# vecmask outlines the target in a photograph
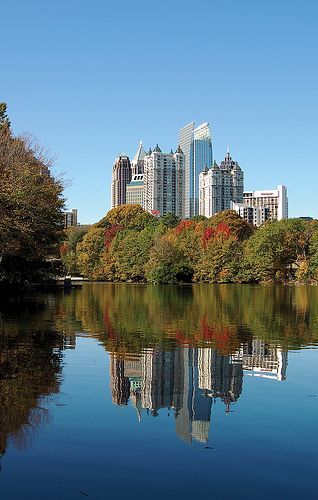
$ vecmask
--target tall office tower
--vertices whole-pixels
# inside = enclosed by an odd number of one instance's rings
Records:
[[[131,180],[132,173],[131,172],[131,166],[129,158],[127,155],[119,155],[116,159],[113,166],[112,175],[112,185],[111,189],[112,201],[112,208],[122,205],[126,203],[126,186]]]
[[[194,209],[193,208],[193,196],[191,197],[193,182],[193,133],[196,123],[192,122],[187,125],[181,128],[179,133],[178,142],[183,152],[185,157],[184,168],[184,217],[188,218],[192,217]]]
[[[178,142],[185,156],[185,171],[184,192],[185,199],[184,203],[185,209],[185,218],[190,218],[199,213],[199,173],[212,166],[213,160],[212,143],[210,129],[208,123],[203,123],[195,129],[195,121],[180,129]]]
[[[131,163],[132,175],[133,176],[139,174],[143,174],[144,170],[144,162],[146,154],[142,144],[141,140],[137,151]]]
[[[228,151],[224,159],[218,166],[215,162],[212,167],[199,174],[199,213],[209,218],[216,213],[224,210],[232,208],[232,203],[243,203],[244,175],[238,163],[233,160]]]
[[[153,213],[157,213],[161,215],[172,213],[184,219],[184,165],[185,157],[179,145],[175,153],[163,153],[158,145],[153,151],[149,151],[145,158],[144,177],[144,197],[145,209]]]
[[[269,218],[272,220],[277,220],[288,219],[288,202],[287,189],[284,185],[279,185],[276,190],[265,190],[244,192],[243,199],[244,206],[254,207],[259,208],[268,208],[269,212]]]

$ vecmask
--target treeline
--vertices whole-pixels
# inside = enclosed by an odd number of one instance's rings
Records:
[[[286,283],[290,282],[309,283],[318,283],[318,221],[308,221],[297,219],[267,222],[257,229],[247,223],[231,210],[222,212],[208,219],[202,216],[183,221],[170,213],[158,219],[142,209],[139,205],[124,205],[109,211],[103,219],[85,231],[80,228],[70,228],[66,233],[66,238],[61,248],[61,256],[66,272],[74,275],[79,273],[92,280],[142,282],[161,284],[189,282],[226,283]]]
[[[63,186],[61,182],[53,177],[50,170],[52,162],[37,142],[29,137],[17,137],[12,133],[4,102],[0,105],[0,285],[17,284],[24,284],[30,282],[47,281],[52,266],[53,258],[59,257],[59,249],[63,234],[63,217],[62,212],[64,201],[62,196]]]

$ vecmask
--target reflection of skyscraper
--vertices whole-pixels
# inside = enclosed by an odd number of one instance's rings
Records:
[[[148,349],[143,356],[143,381],[141,397],[142,402],[142,406],[151,410],[156,414],[158,409],[171,406],[173,397],[174,369],[174,351],[166,351],[154,349]]]
[[[124,360],[118,359],[114,353],[110,353],[110,383],[112,395],[112,402],[118,405],[126,405],[128,401],[130,393],[130,385],[129,380],[124,374]]]
[[[234,361],[231,356],[225,356],[220,354],[215,350],[206,348],[204,349],[198,349],[199,386],[211,392],[211,397],[220,397],[227,405],[237,400],[242,392],[243,372],[241,363]]]
[[[287,351],[283,351],[281,348],[268,346],[265,342],[258,339],[253,339],[251,342],[244,344],[236,354],[236,358],[241,360],[243,365],[243,369],[246,370],[248,375],[251,375],[264,378],[275,379],[282,381],[286,379],[287,359]]]

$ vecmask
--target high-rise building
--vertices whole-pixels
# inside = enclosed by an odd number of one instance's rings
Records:
[[[210,128],[208,123],[204,123],[194,129],[193,136],[194,145],[193,150],[193,178],[194,182],[193,191],[194,195],[193,208],[193,215],[199,215],[199,174],[207,168],[211,167],[213,163],[212,143],[211,136]]]
[[[144,162],[146,154],[145,150],[144,150],[142,141],[141,140],[137,151],[131,163],[132,176],[139,174],[143,174],[144,170]]]
[[[142,174],[133,174],[132,180],[128,185],[127,183],[126,194],[126,204],[138,204],[142,206],[142,208],[145,208],[144,197],[144,175]]]
[[[112,184],[111,188],[112,202],[112,208],[116,207],[120,205],[126,204],[126,189],[127,185],[131,180],[132,173],[131,170],[131,166],[129,158],[127,155],[122,154],[117,157],[114,163],[112,173]]]
[[[213,156],[211,134],[208,123],[203,123],[195,129],[195,122],[192,122],[180,129],[178,142],[185,156],[184,196],[184,207],[185,218],[190,218],[199,213],[199,174],[206,168],[210,168],[213,163]]]
[[[245,206],[255,207],[260,208],[269,208],[269,218],[272,220],[282,220],[288,218],[288,204],[287,189],[284,185],[279,185],[276,190],[266,190],[252,191],[244,192],[243,198],[243,202]]]
[[[234,161],[228,151],[224,159],[218,166],[215,161],[211,168],[207,168],[199,174],[199,213],[208,217],[212,217],[215,213],[232,208],[232,203],[243,203],[244,175],[238,163]]]
[[[145,158],[144,175],[144,197],[145,209],[150,212],[162,215],[172,213],[184,219],[184,165],[185,157],[179,145],[175,153],[163,153],[157,144],[155,149],[148,152]]]

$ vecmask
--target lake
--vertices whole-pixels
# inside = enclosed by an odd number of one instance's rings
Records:
[[[318,499],[318,288],[229,285],[160,286],[125,284],[85,284],[81,290],[43,292],[30,290],[18,296],[0,298],[0,500],[40,499],[177,498],[252,499]]]

